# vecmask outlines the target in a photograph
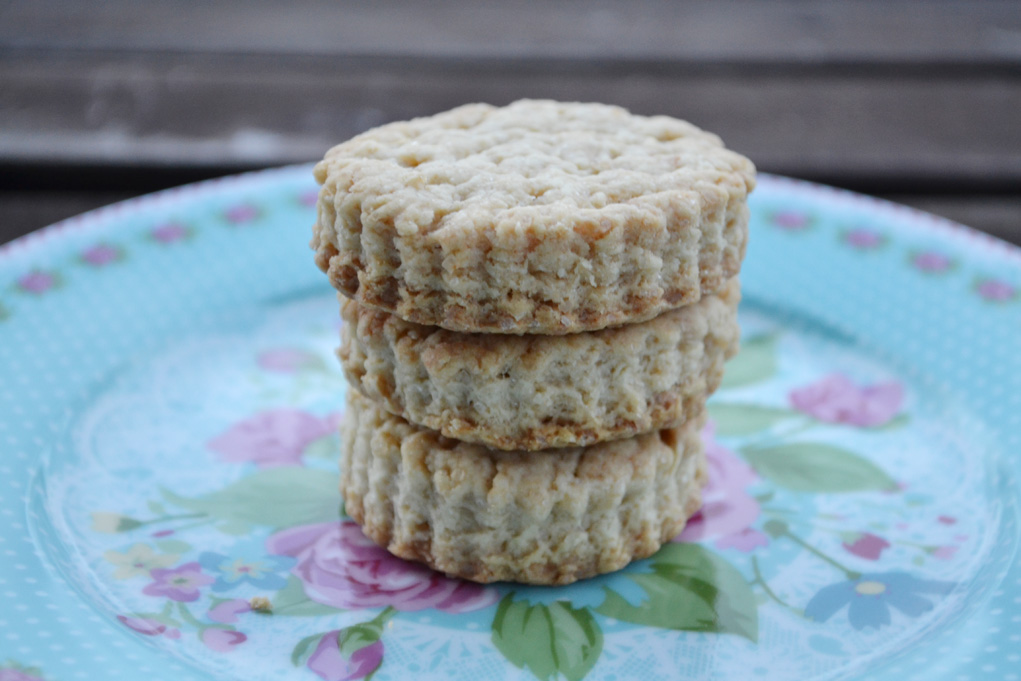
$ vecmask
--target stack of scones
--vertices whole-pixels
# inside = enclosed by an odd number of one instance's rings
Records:
[[[747,196],[755,184],[755,169],[749,160],[725,148],[718,137],[674,118],[637,116],[614,106],[523,100],[507,106],[468,105],[431,117],[383,125],[332,148],[314,170],[321,187],[312,244],[318,265],[340,292],[343,323],[339,357],[351,387],[342,428],[341,489],[348,513],[371,539],[401,558],[420,561],[446,574],[483,582],[506,580],[537,584],[562,584],[622,568],[676,536],[699,507],[707,468],[700,439],[707,397],[720,385],[725,361],[738,351],[739,274],[748,232]]]

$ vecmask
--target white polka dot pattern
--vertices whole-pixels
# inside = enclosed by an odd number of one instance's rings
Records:
[[[117,622],[111,613],[97,611],[62,576],[72,563],[38,548],[54,542],[38,519],[46,489],[33,472],[69,416],[109,374],[126,361],[209,326],[235,308],[324,285],[305,246],[312,219],[310,168],[293,168],[211,182],[125,203],[71,220],[0,248],[0,669],[13,664],[51,681],[75,679],[204,679],[210,677],[156,650]],[[767,302],[778,302],[857,337],[940,384],[982,416],[989,437],[1004,452],[1003,504],[1016,503],[1021,461],[1021,359],[1016,350],[1021,323],[1021,254],[1015,249],[915,211],[816,186],[764,177],[753,199],[752,239],[743,276],[746,294]],[[869,679],[981,679],[1017,681],[1021,668],[1021,562],[1004,555],[983,574],[1001,582],[989,603],[975,604],[966,622],[955,623],[910,648],[884,668],[867,670]]]

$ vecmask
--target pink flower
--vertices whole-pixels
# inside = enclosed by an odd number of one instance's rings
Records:
[[[856,534],[849,537],[850,541],[843,542],[843,546],[846,550],[854,555],[867,560],[878,560],[883,550],[890,547],[890,543],[881,537],[871,533],[866,532],[864,533]]]
[[[323,367],[323,363],[319,356],[305,350],[293,348],[277,348],[260,353],[257,358],[257,363],[260,368],[269,371],[289,374],[304,370],[319,369]]]
[[[688,522],[683,531],[674,541],[692,542],[715,539],[717,548],[734,548],[746,552],[768,543],[766,536],[750,527],[760,516],[759,503],[747,493],[746,488],[757,480],[757,475],[751,467],[733,453],[716,442],[712,424],[708,424],[701,432],[708,463],[708,482],[703,491],[703,506]]]
[[[1001,280],[991,279],[983,279],[978,281],[975,288],[980,297],[991,302],[1006,302],[1012,300],[1018,296],[1018,291],[1008,283]]]
[[[167,629],[166,625],[156,620],[145,618],[126,617],[118,614],[117,618],[121,623],[135,631],[144,635],[151,636],[157,636],[163,634]]]
[[[786,210],[777,212],[772,215],[772,221],[775,226],[786,231],[801,231],[808,228],[811,221],[807,214],[797,211]]]
[[[29,673],[23,670],[10,668],[0,669],[0,681],[44,681],[41,677]]]
[[[246,613],[251,611],[251,606],[249,602],[243,599],[233,599],[221,602],[209,610],[207,615],[211,621],[226,624],[232,624],[238,621],[238,615]]]
[[[122,624],[141,634],[148,636],[157,636],[162,635],[169,639],[175,640],[180,638],[180,631],[175,628],[169,628],[164,624],[154,619],[144,618],[130,617],[119,615],[116,617]],[[0,676],[0,681],[2,681],[2,676]]]
[[[260,213],[256,207],[250,204],[239,204],[228,209],[224,214],[225,218],[231,223],[238,224],[252,221],[259,217]]]
[[[935,558],[941,560],[952,560],[959,548],[958,546],[948,545],[944,546],[932,547],[929,552]]]
[[[316,205],[318,199],[319,191],[316,189],[301,192],[298,197],[298,201],[302,206],[311,207]]]
[[[211,627],[202,631],[201,635],[201,639],[204,644],[213,651],[223,653],[232,651],[247,640],[247,636],[241,632],[230,630]]]
[[[301,464],[302,452],[313,442],[332,433],[338,422],[338,416],[318,417],[303,411],[291,409],[279,409],[261,412],[236,424],[207,443],[209,448],[221,455],[221,460],[228,462],[254,462],[261,468]]]
[[[788,396],[794,408],[824,422],[846,424],[865,427],[883,426],[895,417],[900,408],[903,400],[903,388],[898,382],[892,382],[862,387],[858,387],[842,374],[832,374],[816,382],[792,391]]]
[[[338,644],[339,629],[323,634],[314,652],[307,661],[307,667],[325,681],[351,681],[364,678],[377,669],[382,663],[384,649],[382,641],[378,640],[356,650],[346,660]]]
[[[468,582],[447,578],[423,566],[396,558],[364,536],[358,526],[351,521],[300,526],[276,533],[267,540],[267,551],[272,554],[293,556],[299,560],[291,572],[303,581],[306,595],[314,601],[337,608],[354,609],[391,606],[403,612],[434,608],[451,613],[461,613],[488,607],[498,600],[497,592],[491,588]]]
[[[39,270],[35,270],[17,279],[16,285],[23,292],[39,295],[45,293],[58,286],[59,280],[56,274],[50,272]]]
[[[89,248],[82,252],[81,257],[82,261],[90,265],[101,267],[117,261],[121,259],[123,255],[121,250],[113,246],[106,244],[98,244]]]
[[[885,241],[885,237],[877,232],[864,228],[855,228],[844,233],[843,237],[846,243],[855,248],[861,250],[870,250],[880,247]]]
[[[172,600],[182,602],[192,602],[199,598],[201,587],[209,585],[216,580],[212,577],[201,572],[201,565],[197,562],[190,562],[176,568],[164,569],[153,569],[150,573],[154,581],[143,589],[144,594],[152,596],[165,597]]]
[[[734,534],[722,537],[715,542],[716,547],[722,549],[735,549],[746,553],[754,551],[755,549],[767,546],[769,542],[768,536],[758,530],[749,527]]]
[[[945,525],[952,525],[957,522],[956,518],[950,516],[944,515],[940,515],[937,519],[938,522]]]
[[[951,269],[954,263],[948,256],[934,251],[925,251],[914,254],[911,259],[912,264],[918,269],[927,273],[941,273]]]
[[[180,224],[171,222],[160,225],[152,229],[149,234],[156,241],[163,244],[170,244],[184,239],[189,236],[189,230],[184,226]]]

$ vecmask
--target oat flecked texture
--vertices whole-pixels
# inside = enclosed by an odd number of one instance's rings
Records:
[[[737,353],[739,338],[737,308],[740,297],[739,281],[734,277],[717,293],[643,323],[562,336],[467,334],[418,325],[342,297],[342,342],[338,355],[350,384],[376,403],[392,413],[453,438],[508,450],[531,450],[592,444],[680,424],[703,410],[706,398],[720,385],[726,360]]]
[[[348,514],[361,525],[366,535],[398,557],[419,561],[450,575],[482,582],[507,580],[535,584],[560,585],[622,568],[632,560],[649,556],[678,534],[701,503],[701,489],[706,477],[706,463],[699,433],[705,416],[693,418],[680,428],[662,430],[627,439],[555,452],[509,452],[457,441],[412,424],[376,406],[355,391],[350,391],[342,431],[341,490]]]
[[[388,311],[408,321],[459,331],[557,335],[644,321],[664,311],[693,303],[737,274],[745,251],[748,223],[747,194],[755,187],[755,167],[744,157],[725,148],[718,137],[674,118],[637,116],[615,106],[523,100],[502,108],[481,104],[466,105],[434,116],[380,126],[332,148],[314,170],[321,186],[312,241],[316,262],[339,291],[365,305]]]

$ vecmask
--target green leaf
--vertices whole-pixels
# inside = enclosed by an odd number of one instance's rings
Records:
[[[186,553],[192,549],[192,546],[186,542],[180,540],[170,539],[156,541],[156,546],[164,553],[180,555]]]
[[[319,603],[308,598],[301,581],[292,575],[288,579],[287,583],[284,588],[278,591],[272,602],[271,613],[276,616],[317,616],[334,615],[344,611],[343,610]]]
[[[722,389],[736,388],[763,381],[771,377],[776,371],[776,361],[775,352],[776,338],[772,335],[764,335],[743,340],[739,354],[727,363],[726,370],[721,385]]]
[[[361,623],[344,628],[338,634],[338,646],[343,657],[349,660],[354,653],[378,641],[382,633],[382,626],[370,621]]]
[[[130,531],[142,526],[144,524],[136,519],[125,517],[120,520],[117,527],[117,532],[125,532]]]
[[[648,598],[636,607],[607,587],[606,600],[596,611],[605,616],[642,625],[678,630],[737,634],[755,642],[758,638],[758,613],[754,594],[744,577],[731,565],[716,554],[697,544],[671,544],[666,545],[652,560],[653,573],[628,575],[646,592]]]
[[[833,445],[810,442],[795,442],[767,447],[746,447],[742,451],[746,459],[761,476],[791,490],[807,492],[848,492],[897,489],[895,481],[873,463],[854,453]]]
[[[163,497],[177,506],[224,520],[276,527],[285,527],[338,520],[337,509],[339,498],[337,474],[302,467],[277,467],[258,471],[216,492],[197,498],[183,497],[162,489]]]
[[[775,519],[772,519],[765,522],[763,528],[764,532],[774,539],[776,539],[787,534],[789,530],[789,527],[787,523],[783,521]]]
[[[294,648],[291,655],[291,661],[294,666],[299,666],[304,663],[306,658],[310,655],[310,649],[313,643],[317,643],[320,638],[325,634],[321,633],[316,633],[301,639]]]
[[[162,516],[167,515],[166,509],[163,505],[158,502],[154,501],[150,501],[146,503],[148,507],[153,514],[157,516]]]
[[[786,419],[796,415],[796,412],[779,408],[749,404],[709,403],[709,414],[715,425],[716,433],[721,436],[728,436],[745,435],[766,429]]]
[[[252,532],[252,526],[250,523],[236,520],[230,520],[217,525],[216,524],[216,529],[221,532],[233,536],[243,536]]]
[[[536,678],[546,681],[561,674],[570,681],[580,681],[592,668],[601,654],[603,643],[603,633],[588,607],[577,609],[561,601],[548,606],[541,604],[532,605],[524,601],[513,601],[513,594],[507,594],[499,604],[492,626],[492,640],[497,649],[514,665],[523,669],[527,667]]]

